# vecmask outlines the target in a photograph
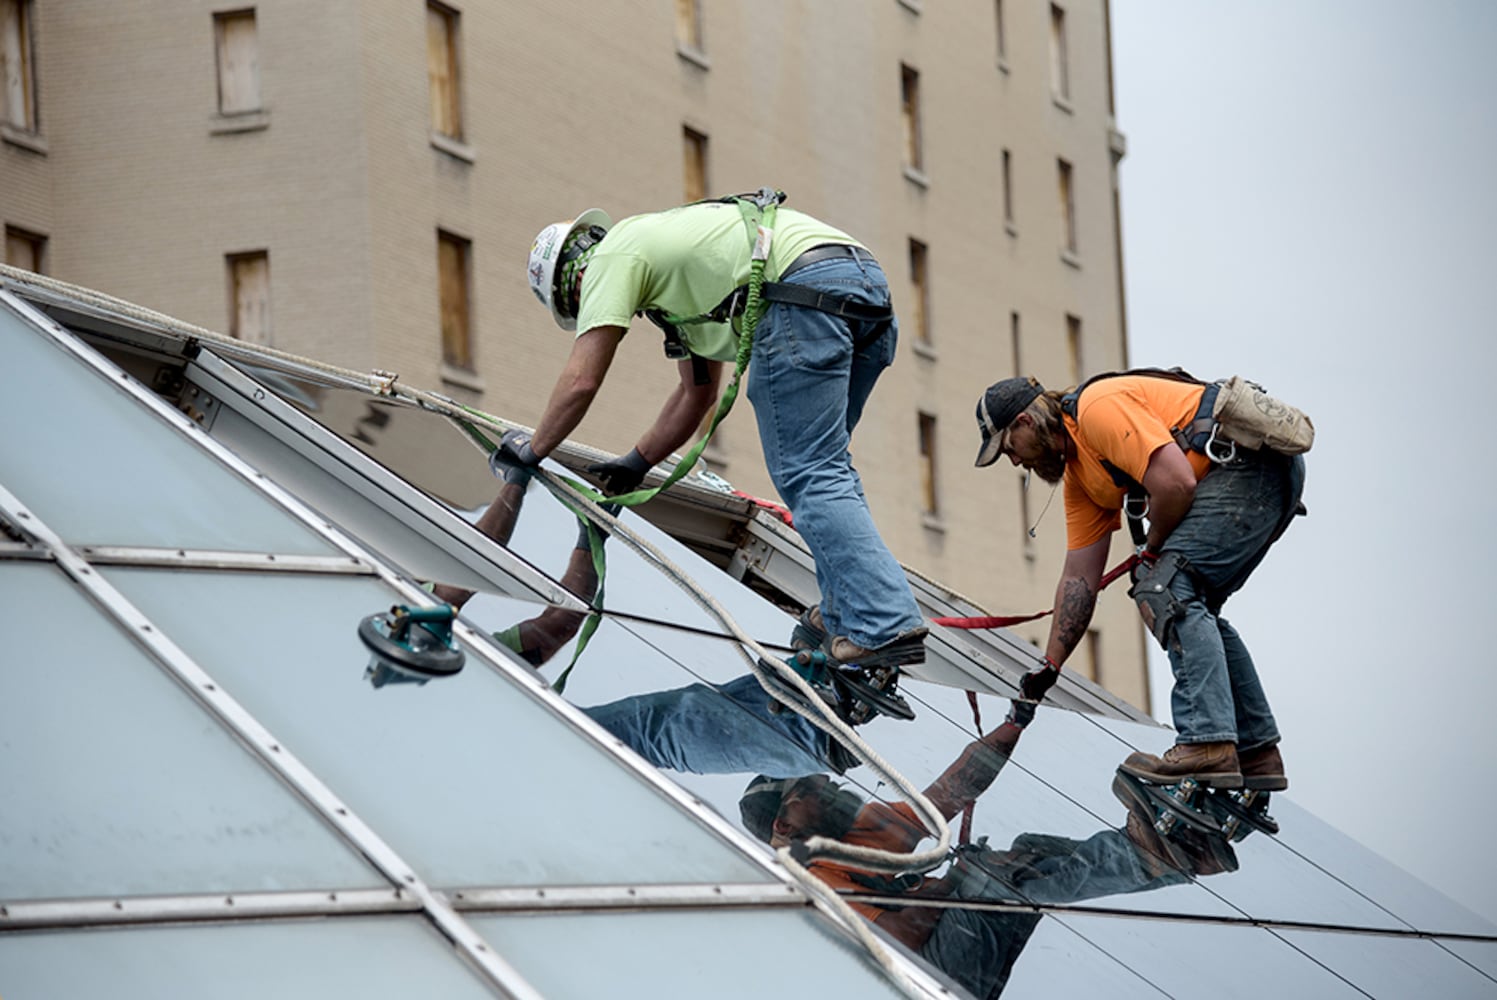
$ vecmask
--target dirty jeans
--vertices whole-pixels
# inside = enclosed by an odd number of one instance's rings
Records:
[[[627,697],[608,704],[582,710],[608,731],[657,767],[700,774],[740,773],[768,775],[773,778],[793,777],[826,770],[822,757],[829,737],[790,710],[775,715],[769,711],[770,697],[751,674],[718,686],[697,683],[680,688]]]
[[[849,452],[850,438],[877,379],[895,356],[897,320],[874,323],[846,320],[818,310],[772,302],[757,326],[748,382],[768,471],[815,561],[823,620],[830,634],[846,636],[864,648],[877,648],[923,622],[906,577],[876,529]],[[878,305],[889,304],[889,294],[884,274],[872,257],[862,253],[856,258],[832,258],[796,270],[784,281]],[[871,342],[854,352],[854,341],[865,334],[877,334]]]
[[[1172,579],[1169,588],[1180,603],[1165,645],[1175,680],[1170,702],[1180,743],[1234,741],[1244,751],[1277,742],[1279,733],[1251,656],[1240,635],[1220,613],[1224,601],[1244,583],[1293,516],[1304,486],[1304,459],[1265,451],[1214,468],[1198,483],[1190,510],[1164,543],[1163,552],[1180,552],[1188,561],[1188,568]]]

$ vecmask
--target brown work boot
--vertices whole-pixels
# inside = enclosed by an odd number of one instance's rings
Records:
[[[923,663],[925,658],[924,641],[928,632],[925,626],[917,626],[901,634],[889,642],[873,649],[861,647],[845,636],[827,636],[821,648],[830,659],[842,664],[856,665],[871,669],[884,666],[900,666]]]
[[[1242,787],[1243,781],[1234,744],[1229,741],[1202,743],[1176,744],[1161,757],[1141,752],[1132,753],[1121,766],[1122,770],[1146,781],[1161,785],[1172,784],[1190,778],[1207,787],[1233,789]]]
[[[1240,769],[1243,776],[1243,787],[1251,790],[1272,791],[1287,790],[1288,784],[1281,756],[1276,744],[1269,744],[1239,754]]]

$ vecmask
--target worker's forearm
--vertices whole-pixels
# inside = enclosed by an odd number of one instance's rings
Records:
[[[1096,589],[1083,578],[1066,576],[1062,578],[1057,588],[1054,615],[1045,650],[1049,659],[1056,664],[1063,664],[1085,635],[1094,612],[1097,594]]]
[[[711,403],[711,396],[691,390],[684,386],[677,386],[665,403],[654,424],[641,438],[636,446],[641,455],[652,463],[658,463],[686,443],[697,429]]]
[[[581,422],[597,393],[599,385],[589,380],[573,378],[565,372],[554,389],[546,408],[531,440],[531,447],[538,456],[545,457],[561,444]]]

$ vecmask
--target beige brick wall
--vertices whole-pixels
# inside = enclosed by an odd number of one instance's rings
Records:
[[[256,5],[267,128],[216,136],[212,4],[194,0],[40,2],[46,157],[0,148],[0,217],[37,217],[51,228],[53,273],[221,330],[227,323],[224,253],[269,248],[276,345],[359,368],[380,367],[533,425],[571,344],[528,293],[522,263],[539,228],[595,204],[620,217],[682,200],[682,124],[709,136],[709,190],[724,193],[771,183],[790,192],[791,204],[852,232],[880,256],[907,327],[896,363],[879,384],[853,447],[880,528],[899,558],[999,613],[1049,608],[1065,542],[1059,498],[1027,547],[1014,469],[974,469],[973,405],[988,383],[1012,373],[1009,313],[1021,313],[1025,367],[1055,388],[1072,382],[1065,343],[1066,314],[1082,319],[1084,367],[1095,372],[1125,363],[1115,224],[1105,0],[1067,1],[1071,89],[1068,109],[1050,99],[1049,4],[1007,2],[1007,71],[998,67],[993,3],[983,0],[854,0],[703,0],[706,68],[676,52],[673,3],[521,4],[459,2],[466,157],[437,148],[430,136],[425,7],[419,0],[267,0]],[[578,438],[597,447],[625,451],[653,417],[674,377],[653,327],[638,321]],[[438,227],[471,240],[477,389],[442,379],[436,244]],[[1105,684],[1138,705],[1146,700],[1142,631],[1122,590],[1104,597],[1098,614]],[[742,488],[772,497],[746,399],[720,434],[729,478]],[[905,177],[899,111],[901,62],[921,73],[925,186]],[[911,236],[929,245],[932,356],[913,351],[907,243]],[[937,416],[940,516],[934,524],[921,513],[916,413]],[[1076,264],[1062,261],[1056,158],[1073,163],[1078,241]],[[1013,152],[1016,234],[1002,225],[1001,149]],[[1049,491],[1035,486],[1031,514],[1038,514]]]

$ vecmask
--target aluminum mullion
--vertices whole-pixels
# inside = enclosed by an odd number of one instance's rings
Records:
[[[204,894],[8,902],[0,906],[0,933],[14,930],[204,920],[220,921],[288,917],[357,915],[381,913],[419,913],[424,909],[421,900],[399,888],[379,889]]]
[[[94,565],[108,565],[275,572],[373,576],[376,572],[371,564],[358,556],[317,556],[132,546],[111,546],[90,545],[78,547],[78,552]]]
[[[578,910],[599,911],[623,909],[640,910],[657,908],[786,907],[803,908],[811,905],[808,897],[792,884],[751,884],[706,884],[472,888],[454,890],[447,892],[455,908],[461,911],[537,911]]]
[[[419,902],[422,910],[467,958],[499,989],[520,1000],[540,1000],[540,995],[508,963],[498,956],[446,899],[421,880],[411,866],[328,787],[193,660],[79,554],[20,504],[19,500],[0,483],[0,512],[24,522],[27,531],[51,549],[59,567],[192,695],[388,879]]]

